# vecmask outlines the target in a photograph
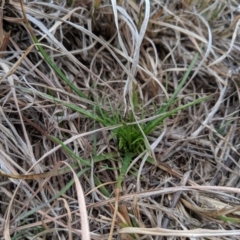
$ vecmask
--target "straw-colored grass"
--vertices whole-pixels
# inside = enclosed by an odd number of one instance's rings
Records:
[[[239,34],[239,3],[233,0],[203,1],[152,1],[148,0],[108,1],[25,1],[1,1],[0,16],[0,175],[0,233],[1,239],[97,239],[240,239],[240,208],[239,111],[240,107],[239,82],[240,43]]]

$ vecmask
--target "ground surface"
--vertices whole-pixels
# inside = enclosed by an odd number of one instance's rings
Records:
[[[239,23],[240,5],[235,1],[187,1],[100,1],[95,0],[70,2],[30,1],[23,3],[16,1],[1,1],[0,47],[0,162],[1,166],[0,201],[0,235],[3,239],[163,239],[240,239],[240,202],[239,119],[240,53]]]

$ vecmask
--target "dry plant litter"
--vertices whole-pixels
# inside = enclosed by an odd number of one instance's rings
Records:
[[[0,18],[0,173],[1,180],[0,187],[0,235],[2,239],[123,239],[240,239],[240,173],[239,118],[240,40],[239,36],[240,8],[238,1],[231,0],[201,1],[180,0],[176,1],[160,0],[149,1],[125,0],[39,1],[10,1],[1,1]]]

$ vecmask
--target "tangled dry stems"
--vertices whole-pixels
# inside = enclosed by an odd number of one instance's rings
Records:
[[[87,0],[71,6],[62,1],[55,5],[49,2],[29,2],[23,6],[36,36],[52,60],[63,72],[89,99],[83,98],[74,93],[58,76],[34,47],[30,49],[33,43],[22,17],[22,10],[18,2],[11,1],[3,6],[1,37],[0,124],[0,158],[2,171],[13,174],[26,174],[29,170],[35,173],[51,172],[47,179],[23,180],[2,178],[0,191],[1,203],[1,223],[0,233],[2,237],[16,239],[59,238],[79,239],[80,234],[86,240],[90,231],[91,239],[108,239],[114,206],[114,192],[122,161],[116,155],[106,161],[94,163],[93,157],[105,153],[115,153],[119,150],[115,139],[110,138],[112,126],[106,127],[67,107],[65,103],[71,103],[94,114],[96,104],[110,114],[120,113],[124,116],[131,92],[131,82],[136,83],[141,108],[135,113],[137,120],[146,121],[155,115],[155,109],[160,108],[173,93],[197,52],[202,53],[186,84],[178,95],[177,101],[172,105],[172,109],[206,96],[212,96],[208,100],[177,113],[167,119],[147,137],[150,145],[162,139],[153,151],[156,164],[144,162],[143,154],[136,157],[122,185],[119,209],[114,234],[115,239],[139,239],[143,236],[147,239],[159,239],[163,236],[171,236],[175,239],[188,237],[236,239],[239,232],[239,174],[239,70],[237,64],[240,60],[239,29],[239,8],[236,1],[204,1],[200,3],[185,0],[181,1],[151,1],[148,24],[140,48],[136,50],[138,36],[134,35],[133,24],[140,30],[144,21],[145,3],[138,4],[134,1],[119,1],[118,13],[114,15],[114,4],[104,0],[95,9]],[[91,169],[82,174],[59,198],[53,199],[73,178],[72,172],[53,176],[55,167],[62,168],[64,163],[73,164],[75,160],[63,151],[60,145],[50,139],[50,135],[60,139],[76,154],[91,163]],[[109,191],[110,197],[104,195],[94,178],[94,173]],[[86,209],[88,218],[82,215],[81,209]],[[131,69],[137,62],[136,75]],[[89,229],[84,225],[84,219],[89,221]],[[139,62],[133,56],[138,50]],[[118,30],[116,26],[115,16],[118,20]],[[76,172],[84,168],[79,165]],[[47,99],[47,94],[54,97]]]

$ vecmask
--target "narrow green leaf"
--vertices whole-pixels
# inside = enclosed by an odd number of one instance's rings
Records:
[[[154,120],[148,123],[144,129],[144,133],[147,134],[151,132],[155,127],[165,119],[170,116],[171,116],[181,110],[185,109],[189,107],[197,104],[207,100],[208,99],[212,97],[210,96],[202,98],[201,98],[187,104],[183,105],[180,106],[172,110],[161,115],[161,116]]]
[[[110,193],[105,186],[101,186],[100,188],[99,186],[100,191],[107,197],[110,197],[112,195]],[[94,176],[94,180],[97,187],[98,186],[102,184],[102,183],[98,177]]]
[[[117,188],[120,188],[121,186],[121,184],[125,176],[128,166],[129,166],[132,159],[132,157],[136,154],[130,153],[126,153],[124,158],[123,160],[123,164],[121,168],[120,174],[117,180]]]

